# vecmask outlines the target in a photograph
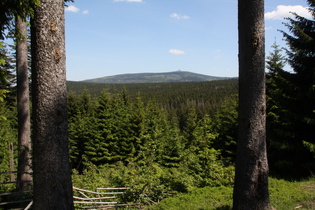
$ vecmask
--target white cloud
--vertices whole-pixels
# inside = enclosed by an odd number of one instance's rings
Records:
[[[296,13],[301,16],[308,18],[312,18],[311,14],[308,9],[307,7],[304,7],[300,5],[293,6],[289,5],[279,5],[276,10],[269,12],[265,13],[265,19],[279,19],[281,20],[287,17],[293,17],[291,13],[289,12],[293,12]]]
[[[173,13],[169,16],[172,18],[179,19],[177,20],[186,19],[184,20],[190,19],[190,17],[186,15],[181,15],[177,13]]]
[[[65,7],[65,11],[71,12],[75,12],[76,13],[80,11],[81,10],[73,5],[68,5],[70,6]],[[82,13],[83,14],[85,15],[89,14],[89,11],[87,10],[83,10]]]
[[[144,1],[142,0],[112,0],[115,2],[136,2],[140,3]]]
[[[89,11],[88,10],[84,10],[83,12],[82,10],[82,14],[86,14],[85,15],[89,14]]]
[[[171,49],[170,48],[169,53],[177,55],[181,55],[186,54],[184,51],[176,49]]]
[[[80,9],[72,5],[68,5],[70,6],[65,7],[65,11],[74,12],[79,12],[80,10]]]

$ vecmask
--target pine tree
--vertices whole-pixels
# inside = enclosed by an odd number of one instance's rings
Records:
[[[2,42],[0,42],[0,97],[2,97],[6,96],[6,100],[11,106],[15,100],[15,93],[14,95],[15,89],[14,85],[16,76],[13,71],[14,70],[14,66],[12,65],[13,61],[12,53],[10,53],[7,47],[7,45]]]
[[[221,151],[221,156],[231,164],[235,163],[236,155],[237,133],[238,121],[237,123],[238,114],[237,109],[238,111],[238,104],[237,95],[234,95],[228,98],[223,102],[222,106],[215,114],[214,119],[212,123],[212,131],[218,134],[211,145],[215,149]]]
[[[15,160],[17,156],[17,140],[16,119],[16,110],[11,107],[7,105],[6,101],[2,100],[0,95],[0,167],[2,171],[12,171],[12,169],[16,170],[16,168],[12,168],[12,165],[10,165],[10,160],[12,164],[16,162]],[[11,156],[9,149],[10,145],[14,146],[13,147],[13,151],[15,151],[13,156]],[[8,180],[4,180],[9,177],[7,176],[1,176],[0,180],[1,182],[10,181]]]
[[[125,93],[123,99],[125,102],[125,109],[127,109],[127,116],[125,117],[129,117],[129,121],[127,125],[126,126],[128,137],[126,137],[126,139],[129,143],[129,147],[127,151],[126,149],[127,154],[127,158],[128,162],[133,161],[135,161],[138,156],[139,156],[139,152],[143,149],[144,143],[144,131],[145,115],[144,104],[140,95],[140,93],[138,96],[135,102],[131,105],[127,105],[131,102],[127,102],[130,100],[124,100],[129,98],[129,96],[127,96],[127,98]]]
[[[314,89],[315,79],[315,69],[314,65],[315,61],[315,37],[314,33],[315,23],[315,1],[309,0],[309,8],[313,18],[309,19],[302,17],[295,13],[293,18],[287,18],[288,22],[285,24],[290,32],[281,31],[290,48],[286,50],[287,54],[287,60],[293,69],[293,73],[283,71],[281,68],[283,64],[278,60],[282,58],[277,56],[276,51],[271,55],[273,58],[268,66],[271,70],[268,79],[268,125],[270,133],[269,137],[269,144],[271,148],[271,161],[272,167],[285,174],[298,175],[308,174],[309,170],[314,170],[315,167],[313,163],[314,155],[311,151],[314,149],[314,143],[315,108],[315,93]]]
[[[162,108],[159,108],[158,101],[151,99],[147,104],[144,111],[144,117],[142,137],[142,141],[141,145],[140,150],[137,157],[137,163],[140,165],[147,165],[151,164],[156,161],[160,163],[163,162],[159,156],[161,153],[161,147],[163,140],[163,134],[165,134],[165,123],[163,120],[163,112]]]
[[[17,16],[25,20],[27,16],[31,16],[34,14],[34,10],[35,6],[40,4],[40,0],[2,0],[0,3],[0,39],[2,39],[6,36],[5,32],[12,30],[14,25],[13,21],[15,16]]]
[[[294,14],[294,18],[288,18],[288,23],[285,24],[289,30],[289,33],[282,31],[285,39],[289,45],[289,49],[287,50],[288,60],[294,72],[291,76],[287,78],[294,87],[291,97],[295,99],[296,103],[291,107],[294,114],[296,130],[296,135],[299,136],[300,140],[306,141],[310,143],[315,143],[314,137],[315,133],[314,129],[315,121],[315,92],[314,88],[315,82],[315,32],[314,34],[315,26],[315,0],[308,0],[309,10],[312,15],[312,19],[308,19],[297,14]]]
[[[194,131],[195,131],[196,127],[197,127],[198,119],[196,111],[196,108],[193,106],[188,109],[187,110],[185,116],[182,120],[183,128],[183,135],[185,143],[185,147],[188,148],[192,147],[190,146],[195,146],[197,143],[197,138]]]
[[[3,42],[0,41],[0,149],[0,168],[5,171],[15,171],[14,164],[15,155],[14,152],[14,147],[18,143],[15,141],[17,138],[15,134],[18,132],[13,128],[17,126],[14,124],[16,113],[12,113],[12,112],[7,99],[7,95],[11,92],[7,88],[8,84],[7,75],[7,55],[5,50],[3,47]],[[7,180],[6,177],[1,177],[1,182],[14,181],[15,177],[12,173],[9,180]]]
[[[98,99],[98,105],[95,116],[97,121],[96,123],[97,127],[97,136],[86,143],[86,149],[85,153],[87,158],[95,164],[99,165],[104,164],[113,164],[119,161],[126,163],[128,158],[132,158],[136,152],[135,142],[137,138],[132,127],[135,124],[131,124],[131,115],[132,117],[130,106],[124,99],[124,98],[116,94],[110,94],[108,91],[104,90],[101,95]]]
[[[293,175],[296,165],[294,162],[298,161],[297,153],[303,146],[301,142],[297,142],[292,139],[294,129],[290,120],[292,113],[288,112],[288,107],[295,102],[291,97],[290,94],[294,88],[287,78],[291,74],[283,70],[285,63],[285,57],[281,54],[282,50],[275,42],[272,46],[273,50],[267,58],[267,70],[268,68],[267,78],[267,131],[268,153],[270,169],[273,173],[284,175],[288,174]]]
[[[272,46],[273,51],[270,52],[269,56],[267,56],[266,67],[269,71],[267,74],[268,77],[270,77],[282,71],[286,63],[285,58],[281,53],[283,49],[278,45],[277,46],[276,40]]]
[[[84,135],[80,134],[80,138],[84,138],[83,143],[84,141],[84,159],[86,162],[90,162],[96,165],[109,164],[113,156],[113,152],[114,154],[113,148],[109,148],[111,143],[107,140],[108,135],[110,135],[111,131],[111,115],[112,113],[110,107],[110,94],[104,90],[98,100],[98,106],[96,109],[96,113],[95,118],[91,118],[91,119],[88,123],[89,126],[85,126],[88,130]]]
[[[70,153],[71,167],[77,169],[81,173],[85,167],[89,159],[85,154],[86,146],[88,146],[91,139],[97,138],[97,121],[95,117],[95,105],[91,98],[91,96],[86,89],[81,95],[76,95],[71,92],[68,96],[68,118],[69,124],[68,128],[70,148]]]

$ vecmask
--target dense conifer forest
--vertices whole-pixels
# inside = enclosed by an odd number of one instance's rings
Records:
[[[238,79],[217,81],[176,83],[124,84],[98,84],[75,82],[68,82],[68,130],[71,168],[73,172],[73,183],[78,187],[91,189],[104,186],[133,186],[132,193],[146,193],[153,201],[158,201],[176,192],[189,192],[197,187],[232,186],[234,181],[234,170],[237,136]],[[278,153],[288,153],[292,150],[283,144],[269,141],[268,148],[271,175],[292,179],[308,177],[313,169],[314,153],[306,147],[300,151],[300,158],[293,161],[289,158],[283,157],[279,159]],[[2,122],[1,131],[1,169],[9,171],[9,161],[13,156],[16,162],[16,140],[17,130],[15,104],[2,104],[1,109]],[[8,146],[12,142],[14,147],[14,153],[10,154]]]
[[[149,158],[143,157],[147,152],[155,162],[161,162],[163,166],[180,164],[185,149],[190,150],[193,144],[199,152],[199,147],[202,141],[206,149],[212,149],[221,143],[215,141],[219,132],[220,126],[213,120],[222,116],[222,107],[234,106],[236,112],[237,79],[232,80],[205,82],[179,83],[139,84],[117,85],[102,85],[75,83],[69,85],[69,136],[71,144],[73,162],[73,167],[82,170],[87,162],[98,165],[107,164],[115,164],[118,160],[127,163],[142,159],[141,163]],[[98,151],[87,151],[93,148],[93,145],[98,145]],[[172,154],[168,154],[169,148],[173,148]],[[153,145],[157,148],[151,152],[150,149]],[[225,155],[236,151],[225,151]],[[209,135],[214,139],[208,139]],[[236,144],[234,138],[232,144]],[[82,122],[82,129],[79,128]],[[98,141],[93,143],[89,141]]]
[[[136,192],[144,191],[159,200],[167,194],[177,192],[187,192],[196,187],[227,185],[233,184],[235,154],[236,150],[237,104],[237,79],[205,82],[171,83],[147,84],[105,85],[81,83],[68,83],[68,128],[70,159],[73,172],[74,186],[85,188],[95,186],[88,177],[90,172],[100,174],[99,184],[105,186],[132,186]],[[11,141],[14,146],[14,155],[16,159],[16,118],[11,118],[16,114],[14,104],[2,106],[2,116],[6,117],[6,121],[2,121],[7,128],[2,130],[4,141],[1,141],[1,167],[6,171],[10,171],[8,163],[11,157],[7,146]]]
[[[94,98],[99,97],[104,89],[113,94],[118,94],[126,93],[130,99],[134,101],[139,96],[141,97],[144,103],[146,103],[150,100],[154,99],[164,107],[170,109],[177,109],[181,107],[186,103],[195,103],[195,105],[200,107],[200,110],[204,110],[204,113],[213,113],[222,103],[226,97],[237,94],[238,86],[237,79],[230,79],[226,80],[222,80],[202,82],[180,82],[158,83],[144,83],[122,84],[102,84],[79,82],[74,82],[68,81],[67,84],[69,92],[77,95],[82,93],[87,90],[93,99]]]

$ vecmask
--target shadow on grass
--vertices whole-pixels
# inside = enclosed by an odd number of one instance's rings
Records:
[[[216,210],[231,210],[232,208],[232,207],[228,205],[223,205],[225,206],[217,207]]]

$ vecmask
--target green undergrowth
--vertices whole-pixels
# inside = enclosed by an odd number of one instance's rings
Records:
[[[197,209],[201,210],[210,209],[231,209],[232,203],[232,194],[233,190],[232,187],[227,187],[222,186],[218,187],[211,187],[199,188],[191,192],[187,193],[183,193],[178,195],[171,198],[168,198],[162,201],[157,205],[148,207],[149,209],[156,210],[164,210],[169,209],[167,210],[173,209],[184,210],[182,209],[190,210]]]
[[[274,208],[282,210],[291,209],[308,209],[315,210],[315,179],[313,178],[309,180],[303,181],[289,181],[281,180],[270,178],[269,181],[269,190],[271,203]]]
[[[228,209],[232,209],[232,199],[233,187],[228,187],[221,186],[219,187],[210,187],[200,188],[192,191],[188,193],[182,193],[170,198],[165,199],[157,205],[148,207],[151,210],[184,210],[182,209],[190,210],[194,210],[219,209],[223,210]],[[270,184],[269,185],[270,198],[271,202],[273,208],[278,210],[297,209],[308,209],[312,210],[315,209],[315,179],[311,179],[306,181],[293,181],[293,182],[271,178],[269,180]]]
[[[172,197],[180,193],[188,193],[198,188],[206,186],[216,187],[221,185],[232,186],[234,173],[234,167],[224,167],[217,162],[210,171],[205,171],[203,174],[197,173],[185,166],[181,166],[172,168],[164,167],[156,163],[152,163],[146,166],[140,166],[136,164],[130,164],[126,166],[121,163],[113,166],[105,165],[100,167],[90,164],[86,170],[80,175],[75,169],[72,176],[73,186],[78,188],[93,191],[97,188],[112,187],[130,187],[126,194],[119,197],[119,202],[126,203],[140,203],[144,206],[148,206],[155,205],[166,198]]]
[[[131,187],[124,196],[120,197],[120,201],[124,203],[142,203],[146,209],[159,210],[184,210],[228,209],[232,209],[233,182],[230,178],[234,175],[233,171],[225,170],[224,176],[217,172],[215,176],[212,174],[212,180],[218,179],[216,181],[210,182],[204,187],[198,185],[198,177],[180,168],[175,169],[169,168],[167,169],[154,164],[149,167],[121,166],[110,167],[108,166],[98,167],[91,165],[83,174],[73,173],[73,185],[82,189],[94,190],[99,187]],[[269,178],[269,186],[270,200],[273,208],[278,210],[297,209],[306,209],[315,210],[315,178],[311,178],[303,181],[289,181],[281,179]]]

